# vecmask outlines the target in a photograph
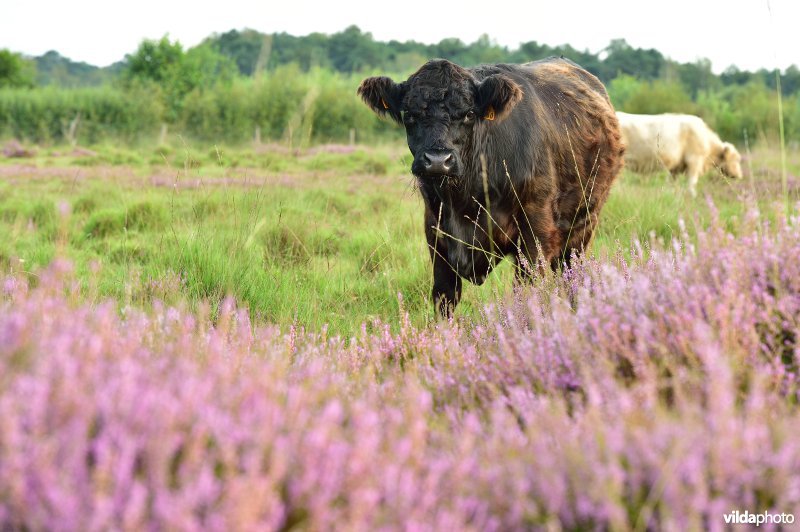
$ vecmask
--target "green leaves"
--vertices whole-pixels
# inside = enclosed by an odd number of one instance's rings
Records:
[[[15,88],[20,88],[33,87],[36,68],[33,62],[25,59],[19,54],[10,51],[6,49],[0,49],[0,88],[10,87]]]
[[[127,87],[155,86],[158,90],[158,95],[165,105],[168,114],[167,119],[171,122],[175,121],[180,114],[185,96],[194,90],[212,87],[217,84],[230,82],[237,71],[236,63],[214,50],[210,44],[204,44],[193,48],[186,52],[178,41],[172,42],[165,36],[158,41],[150,40],[143,41],[135,53],[126,57],[126,66],[122,74],[123,84]]]

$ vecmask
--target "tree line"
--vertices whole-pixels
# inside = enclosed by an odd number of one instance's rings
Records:
[[[485,34],[469,45],[456,38],[446,38],[435,44],[393,40],[386,42],[376,41],[370,33],[351,25],[343,31],[329,35],[320,33],[298,36],[282,33],[265,34],[254,30],[234,30],[210,36],[197,47],[213,51],[238,74],[250,76],[288,64],[297,64],[302,71],[323,68],[347,74],[377,70],[406,74],[432,57],[446,58],[464,66],[498,62],[522,63],[556,55],[568,57],[596,75],[606,84],[622,73],[646,81],[663,78],[679,80],[693,98],[699,90],[758,82],[775,89],[775,71],[766,69],[751,71],[741,70],[732,65],[719,75],[713,74],[710,60],[702,59],[692,63],[680,63],[667,58],[657,50],[631,47],[624,39],[612,40],[606,48],[596,53],[578,50],[567,44],[552,46],[531,41],[512,49],[498,44]],[[98,85],[116,80],[157,41],[144,41],[137,51],[108,67],[100,68],[81,62],[71,61],[52,50],[36,58],[24,58],[7,50],[0,52],[0,86],[12,84],[75,86]],[[800,68],[794,64],[782,72],[781,84],[783,95],[795,94],[800,88]],[[9,71],[23,67],[29,73],[25,76],[9,79]]]
[[[123,60],[106,68],[70,61],[53,51],[36,58],[27,58],[7,50],[0,50],[0,133],[40,141],[60,141],[66,126],[77,118],[85,124],[81,131],[85,138],[156,129],[165,123],[187,134],[215,140],[243,140],[257,131],[266,138],[290,138],[305,128],[307,141],[332,141],[351,137],[354,129],[364,138],[395,134],[385,125],[374,126],[353,94],[359,78],[368,73],[379,72],[404,77],[432,57],[443,57],[465,66],[497,62],[521,63],[555,55],[571,59],[599,77],[606,84],[616,108],[638,113],[689,112],[702,116],[725,137],[739,143],[748,130],[751,138],[768,139],[777,133],[777,78],[775,70],[742,71],[732,66],[719,75],[714,74],[707,59],[685,64],[673,61],[654,49],[634,48],[622,39],[614,40],[601,52],[580,51],[568,45],[552,46],[530,41],[514,49],[498,45],[485,35],[469,45],[452,37],[433,44],[404,41],[380,42],[354,25],[338,33],[295,36],[284,33],[265,34],[252,30],[235,30],[211,36],[197,46],[187,49],[166,36],[159,40],[146,40]],[[800,70],[794,64],[779,74],[788,137],[800,141]],[[153,121],[152,127],[143,127],[142,120]],[[259,101],[251,95],[256,94],[271,100]],[[324,114],[338,115],[338,123]],[[321,106],[329,98],[331,106]]]
[[[407,73],[431,58],[445,58],[464,66],[501,62],[522,63],[552,56],[568,57],[597,76],[606,84],[622,73],[647,81],[666,77],[681,81],[693,97],[698,90],[733,85],[743,85],[753,81],[762,82],[770,88],[776,88],[774,71],[763,69],[753,72],[741,70],[731,64],[721,75],[713,74],[710,60],[702,59],[692,63],[680,63],[669,59],[657,50],[631,47],[624,39],[612,40],[606,48],[596,53],[578,50],[569,45],[550,46],[532,41],[524,43],[514,49],[499,45],[485,34],[469,45],[456,38],[446,38],[435,44],[425,44],[413,41],[376,42],[370,33],[361,31],[357,26],[351,26],[341,32],[330,35],[315,33],[305,36],[295,36],[284,33],[263,34],[253,30],[234,30],[208,38],[205,42],[224,55],[233,59],[242,75],[252,75],[260,69],[270,69],[289,63],[297,63],[304,71],[316,67],[329,68],[340,72],[351,73],[373,70],[402,73]],[[793,94],[800,89],[800,69],[793,64],[782,73],[782,90],[785,95]]]

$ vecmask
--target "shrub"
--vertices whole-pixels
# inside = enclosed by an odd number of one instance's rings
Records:
[[[163,120],[162,109],[149,93],[133,91],[125,92],[109,87],[70,89],[48,87],[33,89],[10,89],[0,90],[0,134],[38,142],[65,142],[96,143],[109,137],[130,140],[138,139],[145,135],[153,136]]]
[[[160,528],[359,529],[415,527],[437,529],[676,529],[723,528],[723,515],[734,509],[796,513],[800,508],[799,477],[798,338],[800,331],[800,220],[761,223],[751,211],[735,238],[716,223],[692,242],[685,240],[646,253],[634,242],[634,259],[582,260],[561,278],[547,275],[488,310],[478,322],[451,322],[417,330],[402,318],[398,334],[377,321],[351,339],[252,323],[249,313],[226,300],[213,318],[207,306],[192,310],[158,304],[145,312],[108,303],[83,302],[67,266],[57,261],[33,288],[14,276],[4,279],[0,302],[0,526],[10,529]],[[174,294],[184,280],[174,274],[158,292]]]

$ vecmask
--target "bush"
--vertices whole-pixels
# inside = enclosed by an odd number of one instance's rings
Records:
[[[285,140],[297,145],[309,142],[344,142],[349,140],[351,130],[355,130],[360,141],[381,137],[400,138],[400,129],[392,124],[380,121],[355,95],[360,78],[319,70],[303,74],[294,64],[271,71],[256,79],[238,79],[234,83],[209,89],[198,89],[187,95],[179,125],[187,135],[210,141],[244,141],[252,139],[258,127],[262,140]]]
[[[33,89],[12,89],[0,90],[0,135],[10,136],[35,142],[66,142],[90,144],[99,142],[110,137],[131,141],[136,140],[145,135],[154,137],[163,120],[163,110],[157,101],[148,93],[135,91],[127,92],[109,87],[68,89],[48,87]]]
[[[170,131],[190,138],[216,143],[237,143],[251,141],[258,127],[263,142],[280,141],[296,147],[312,143],[349,142],[352,130],[359,142],[403,139],[403,129],[387,119],[381,120],[356,96],[356,89],[363,75],[343,74],[321,69],[303,72],[295,65],[285,65],[264,73],[255,79],[239,77],[224,83],[193,83],[177,96],[152,80],[130,81],[127,86],[73,89],[46,88],[29,90],[0,89],[0,136],[11,136],[34,142],[77,142],[91,144],[108,138],[131,142],[145,138],[154,140],[161,125],[168,122]],[[745,128],[752,139],[774,139],[778,132],[776,92],[758,78],[745,84],[699,89],[695,101],[691,98],[689,89],[679,82],[660,79],[645,82],[624,73],[607,84],[610,97],[617,110],[635,113],[653,114],[672,112],[700,115],[727,140],[741,142]],[[800,141],[800,94],[783,98],[787,138]],[[102,159],[87,159],[78,164],[104,163]],[[162,157],[157,152],[152,160],[157,163]]]
[[[640,114],[656,114],[674,112],[697,114],[697,109],[690,96],[680,83],[660,80],[640,83],[625,95],[625,100],[620,109],[626,112]]]
[[[0,49],[0,88],[9,87],[14,87],[29,88],[33,86],[36,69],[34,62],[23,58],[20,54],[12,52],[6,49]]]
[[[710,125],[725,139],[733,142],[742,143],[745,129],[751,142],[762,140],[775,141],[779,133],[778,118],[777,93],[760,82],[751,82],[745,85],[732,85],[714,93],[705,92],[698,95],[698,106],[708,111],[706,117]],[[790,109],[790,104],[784,113]]]

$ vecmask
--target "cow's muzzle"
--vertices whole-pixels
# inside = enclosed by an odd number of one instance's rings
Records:
[[[446,175],[451,173],[455,166],[456,162],[455,157],[452,151],[440,151],[434,152],[430,151],[428,152],[424,152],[422,158],[423,167],[426,174],[431,175]]]
[[[418,152],[412,165],[411,170],[417,177],[430,179],[434,179],[444,177],[459,177],[460,173],[460,164],[457,153],[452,150],[440,150],[427,150]]]

